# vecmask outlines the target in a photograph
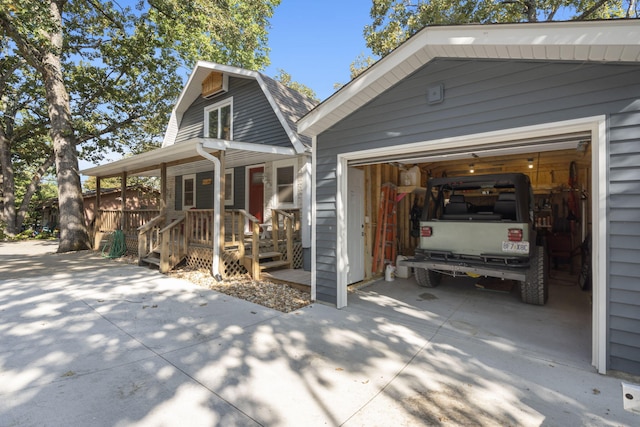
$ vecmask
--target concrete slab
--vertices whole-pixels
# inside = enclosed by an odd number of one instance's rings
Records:
[[[160,358],[156,357],[87,374],[71,374],[42,386],[23,388],[9,394],[1,393],[0,414],[0,425],[7,426],[207,426],[255,426],[260,425]]]
[[[0,342],[0,426],[73,425],[126,426],[217,425],[323,426],[398,425],[599,425],[639,426],[640,416],[623,410],[620,379],[596,374],[590,363],[589,300],[570,287],[553,287],[549,306],[533,307],[520,303],[517,294],[480,292],[467,282],[446,283],[435,289],[420,288],[411,280],[381,281],[349,294],[349,307],[340,310],[319,303],[286,315],[144,269],[103,260],[91,253],[57,255],[44,251],[52,247],[31,247],[31,251],[0,242]],[[32,272],[24,268],[30,264],[40,266]],[[637,377],[626,377],[625,382],[639,382]],[[12,272],[12,263],[25,274]]]

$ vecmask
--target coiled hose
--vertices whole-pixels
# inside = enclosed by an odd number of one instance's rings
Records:
[[[102,250],[102,255],[103,257],[112,259],[121,257],[125,254],[127,250],[126,245],[126,241],[124,233],[121,230],[117,230],[113,233],[112,233],[108,241],[104,246]]]

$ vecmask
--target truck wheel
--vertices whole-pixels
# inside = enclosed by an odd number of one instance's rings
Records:
[[[415,272],[416,280],[419,285],[423,287],[427,287],[431,288],[439,285],[442,275],[432,270],[421,268],[415,268]]]
[[[543,246],[537,246],[534,253],[529,270],[526,277],[525,281],[520,283],[521,294],[521,298],[524,303],[536,305],[544,305],[548,298],[548,277],[546,265],[547,263],[546,255]]]

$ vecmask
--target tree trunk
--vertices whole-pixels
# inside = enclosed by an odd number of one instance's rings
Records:
[[[59,197],[59,213],[60,239],[58,252],[65,252],[89,249],[90,245],[84,215],[84,209],[76,150],[77,140],[73,130],[70,109],[69,96],[64,83],[60,56],[63,44],[61,10],[56,2],[50,2],[51,19],[59,25],[57,31],[50,33],[49,37],[53,48],[43,55],[41,71],[44,82],[51,128],[50,132],[54,150]]]
[[[9,138],[5,134],[3,129],[0,129],[0,166],[2,173],[3,212],[1,217],[6,223],[6,227],[5,231],[8,236],[13,237],[18,233],[16,222],[15,195],[14,186],[14,176],[11,158],[11,150]]]

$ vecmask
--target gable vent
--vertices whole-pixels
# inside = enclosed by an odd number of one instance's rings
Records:
[[[209,99],[215,96],[228,90],[228,76],[220,72],[213,71],[203,80],[202,85],[202,98]]]

